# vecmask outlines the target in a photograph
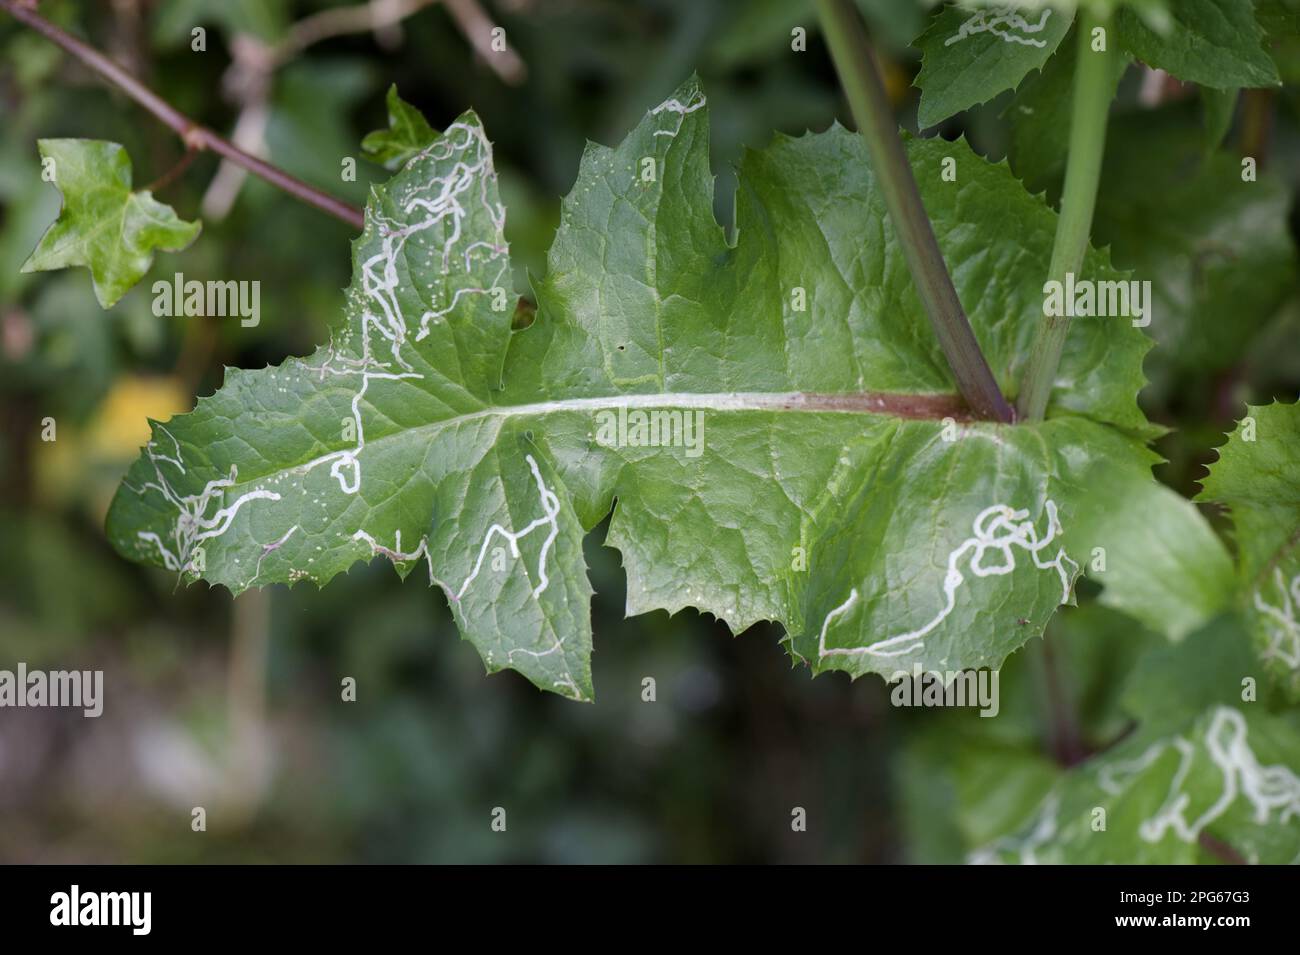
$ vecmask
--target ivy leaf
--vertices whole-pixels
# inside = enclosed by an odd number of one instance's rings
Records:
[[[1074,12],[1045,7],[1034,9],[946,6],[937,12],[924,34],[914,43],[922,51],[922,65],[914,84],[922,90],[917,123],[923,129],[1017,86],[1031,71],[1042,68],[1068,31]]]
[[[1300,476],[1300,404],[1275,404],[1247,408],[1247,414],[1232,433],[1203,484],[1202,499],[1223,503],[1230,509],[1237,537],[1241,602],[1257,651],[1267,670],[1286,688],[1293,699],[1300,700]]]
[[[1138,59],[1152,67],[1164,70],[1179,79],[1215,89],[1275,86],[1281,84],[1277,69],[1262,44],[1264,32],[1256,18],[1252,0],[1173,0],[1170,5],[1170,23],[1167,30],[1159,32],[1132,10],[1122,8],[1116,15],[1116,30],[1121,46]]]
[[[38,142],[41,157],[54,172],[54,180],[64,200],[58,219],[51,225],[22,267],[23,272],[54,270],[81,265],[91,270],[96,297],[103,308],[110,308],[149,270],[155,250],[180,251],[189,245],[200,233],[201,223],[180,220],[172,208],[154,199],[148,190],[132,191],[132,165],[124,148],[116,143],[78,139],[45,139]]]
[[[388,128],[373,131],[364,137],[361,146],[367,157],[391,170],[398,169],[417,153],[432,144],[438,135],[419,110],[402,100],[394,83],[389,89],[386,98],[389,124]]]
[[[951,669],[995,665],[1043,628],[1095,548],[1113,546],[1106,522],[1116,502],[1160,493],[1144,441],[1157,433],[1135,404],[1148,340],[1126,318],[1076,321],[1047,421],[1015,427],[968,420],[902,259],[862,140],[839,127],[748,153],[740,166],[735,244],[714,218],[704,95],[693,80],[649,114],[618,148],[588,147],[535,296],[539,310],[528,328],[512,330],[508,253],[489,144],[477,117],[468,112],[371,196],[343,317],[326,348],[264,371],[229,371],[223,389],[154,431],[111,506],[107,532],[122,554],[239,591],[279,581],[327,581],[356,562],[384,555],[405,575],[418,567],[445,592],[460,628],[493,669],[514,668],[542,687],[589,700],[591,632],[582,536],[613,511],[607,543],[620,550],[628,580],[628,614],[699,607],[740,631],[763,619],[783,622],[791,654],[816,670],[891,673],[900,666]],[[1040,314],[1056,216],[1000,166],[987,164],[963,143],[912,141],[908,148],[936,234],[989,362],[1004,390],[1014,386]],[[1135,575],[1164,572],[1143,550],[1165,546],[1157,533],[1120,544]],[[1081,275],[1118,281],[1101,253],[1089,252]],[[947,159],[958,165],[956,184],[937,174]],[[1194,510],[1172,510],[1166,520],[1200,520]]]

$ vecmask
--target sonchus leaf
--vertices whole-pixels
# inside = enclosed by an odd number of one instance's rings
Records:
[[[76,139],[47,139],[38,141],[44,169],[52,170],[53,180],[64,199],[61,212],[22,267],[24,272],[53,270],[82,265],[91,271],[96,296],[103,309],[113,306],[149,270],[155,250],[181,251],[199,235],[201,223],[181,221],[172,208],[155,200],[148,190],[132,191],[132,164],[123,146],[112,142]]]
[[[1252,0],[1170,0],[1170,24],[1166,30],[1156,30],[1134,10],[1122,9],[1116,14],[1115,27],[1121,47],[1149,66],[1165,71],[1179,79],[1215,89],[1275,86],[1281,84],[1277,68],[1263,46],[1264,30],[1257,21]]]
[[[1268,696],[1246,697],[1243,687],[1255,677],[1255,663],[1235,618],[1226,616],[1179,645],[1148,648],[1127,679],[1120,703],[1138,726],[1113,747],[1049,781],[1039,781],[1041,796],[1032,810],[1023,811],[1019,823],[986,840],[968,856],[969,861],[1092,864],[1175,864],[1235,861],[1274,864],[1294,862],[1300,850],[1300,730],[1294,710],[1270,714]],[[979,745],[970,733],[983,731],[982,751],[1005,761],[1004,750],[976,720],[967,722],[970,745]],[[978,752],[967,758],[980,763]]]
[[[430,126],[421,112],[399,97],[395,83],[388,90],[386,97],[389,128],[372,131],[362,139],[362,148],[369,158],[391,170],[399,168],[413,156],[428,147],[437,137],[437,131]]]
[[[1017,86],[1031,71],[1042,68],[1066,34],[1073,19],[1073,9],[996,7],[953,5],[940,9],[915,45],[922,51],[922,66],[914,83],[922,91],[917,122],[923,129]]]
[[[648,115],[618,148],[589,146],[563,212],[530,327],[512,331],[508,252],[489,145],[477,117],[468,112],[370,197],[343,318],[326,348],[264,371],[229,371],[224,387],[188,414],[159,425],[113,501],[107,531],[122,554],[239,590],[279,581],[326,581],[355,563],[382,554],[406,574],[418,566],[446,593],[461,630],[493,669],[514,668],[543,688],[589,699],[591,632],[582,536],[614,510],[607,541],[623,553],[629,614],[699,607],[739,631],[762,619],[784,623],[793,656],[814,668],[858,673],[993,666],[1035,634],[1071,592],[1082,562],[1110,542],[1105,526],[1114,503],[1160,493],[1144,441],[1155,433],[1135,404],[1148,340],[1126,317],[1075,321],[1047,421],[1013,426],[969,420],[913,286],[860,138],[838,127],[748,153],[740,167],[735,243],[713,217],[705,98],[693,80]],[[989,165],[962,143],[914,140],[908,148],[936,234],[980,342],[1003,389],[1012,388],[1040,317],[1056,214],[1025,193],[1004,165]],[[1101,253],[1089,252],[1081,275],[1118,282]],[[959,169],[956,183],[937,174],[949,160]],[[1124,547],[1162,546],[1129,535]]]
[[[930,712],[911,726],[901,776],[907,829],[924,836],[932,813],[939,811],[948,826],[922,840],[915,861],[1114,864],[1245,861],[1288,862],[1300,851],[1295,815],[1300,797],[1300,734],[1294,711],[1266,715],[1278,702],[1255,682],[1259,669],[1238,617],[1224,614],[1180,643],[1160,641],[1093,602],[1056,616],[1052,624],[1052,665],[1031,647],[1009,659],[1001,674],[997,719],[982,719],[973,705]],[[1050,755],[1063,737],[1062,706],[1076,751],[1096,754],[1068,769]],[[1043,666],[1054,671],[1050,694],[1044,692]]]
[[[1201,498],[1228,506],[1236,531],[1241,602],[1260,658],[1269,672],[1286,687],[1292,699],[1300,699],[1300,404],[1275,404],[1247,408],[1247,414],[1232,433],[1203,484]]]
[[[970,855],[971,862],[1174,864],[1231,860],[1270,864],[1293,863],[1300,849],[1300,738],[1292,722],[1239,706],[1216,706],[1178,732],[1161,736],[1139,735],[1069,775],[1040,802],[1022,829],[987,844]]]

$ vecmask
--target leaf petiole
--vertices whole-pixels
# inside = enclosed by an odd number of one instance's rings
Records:
[[[1109,19],[1083,10],[1080,17],[1077,40],[1079,45],[1074,87],[1066,171],[1060,211],[1049,270],[1049,279],[1064,283],[1067,275],[1080,270],[1088,246],[1104,150],[1108,112],[1119,78],[1112,66],[1111,38],[1105,36]],[[1069,315],[1043,316],[1035,335],[1017,402],[1017,415],[1020,420],[1035,421],[1043,419],[1069,329]],[[1104,45],[1101,50],[1094,49],[1094,34],[1099,30]]]
[[[861,134],[867,144],[886,205],[922,303],[930,319],[962,396],[978,417],[1003,422],[1013,421],[1013,411],[1001,392],[960,303],[920,197],[919,191],[897,132],[897,127],[862,20],[850,0],[818,0],[819,14],[837,72]]]

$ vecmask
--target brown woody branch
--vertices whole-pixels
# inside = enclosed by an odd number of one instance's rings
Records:
[[[20,0],[0,0],[0,8],[66,51],[145,108],[180,137],[188,150],[213,152],[242,167],[298,199],[339,219],[360,232],[365,225],[362,210],[303,182],[290,174],[244,151],[181,113],[109,57],[49,21]]]

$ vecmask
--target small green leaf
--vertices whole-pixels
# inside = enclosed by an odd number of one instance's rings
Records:
[[[1293,699],[1300,699],[1300,404],[1275,404],[1247,408],[1247,413],[1223,447],[1203,484],[1202,499],[1228,505],[1235,526],[1238,549],[1241,603],[1257,650],[1267,670],[1285,686]]]
[[[54,181],[64,199],[61,212],[22,267],[23,272],[54,270],[81,265],[91,270],[96,297],[104,309],[113,306],[149,270],[155,250],[181,251],[199,235],[201,223],[180,220],[171,207],[155,200],[148,190],[132,191],[132,166],[126,151],[117,143],[77,139],[46,139],[38,142],[44,168],[53,169]]]
[[[389,124],[389,128],[372,131],[363,138],[361,146],[367,157],[391,170],[396,170],[406,163],[413,155],[429,146],[438,136],[437,131],[430,126],[421,112],[400,98],[395,84],[390,86],[386,96]]]
[[[1074,13],[1048,7],[1029,9],[949,6],[940,10],[915,45],[921,50],[924,62],[914,84],[922,91],[917,122],[922,129],[933,126],[956,113],[989,100],[1005,90],[1014,89],[1029,72],[1043,67],[1068,31]]]
[[[1256,19],[1252,0],[1172,0],[1168,31],[1158,32],[1132,10],[1122,9],[1116,15],[1115,27],[1121,46],[1147,65],[1165,71],[1179,79],[1215,89],[1275,86],[1281,83],[1276,67],[1262,45],[1264,33]]]

